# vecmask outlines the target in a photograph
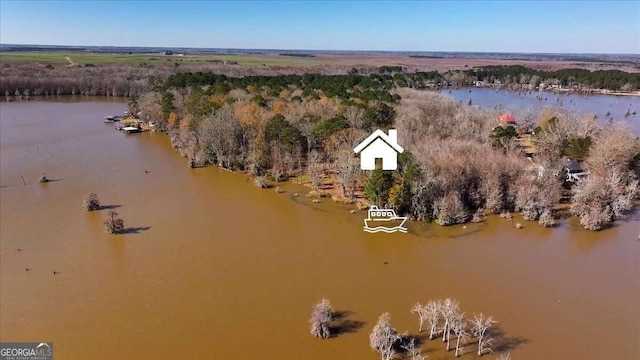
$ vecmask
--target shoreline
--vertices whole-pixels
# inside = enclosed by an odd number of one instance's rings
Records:
[[[583,89],[579,90],[563,88],[559,89],[546,88],[542,89],[532,89],[526,88],[514,89],[506,85],[494,86],[478,86],[470,84],[462,86],[448,86],[444,87],[435,85],[415,90],[438,91],[452,90],[473,89],[487,89],[504,90],[515,93],[523,92],[540,93],[554,93],[552,94],[563,93],[578,96],[585,96],[594,95],[640,97],[640,90],[629,92],[624,92],[615,90],[603,89]],[[88,99],[105,100],[110,99],[115,101],[132,99],[136,96],[123,96],[91,95],[76,94],[56,95],[48,94],[50,95],[5,95],[5,102],[36,101],[39,99]]]

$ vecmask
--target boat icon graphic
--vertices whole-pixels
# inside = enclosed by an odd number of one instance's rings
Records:
[[[407,229],[404,225],[408,217],[398,217],[393,209],[381,209],[374,205],[368,210],[368,217],[364,221],[364,231],[371,233],[381,232],[392,233],[398,231],[406,233]]]

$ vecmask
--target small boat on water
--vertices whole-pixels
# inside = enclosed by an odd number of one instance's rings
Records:
[[[374,205],[368,211],[368,217],[364,221],[364,231],[371,233],[380,232],[392,233],[393,232],[398,231],[406,233],[407,229],[404,225],[407,220],[407,217],[398,217],[393,209],[380,209]]]
[[[122,127],[121,130],[126,133],[128,134],[133,133],[138,133],[142,131],[142,130],[140,127],[136,126],[128,126],[126,127]]]
[[[121,121],[124,118],[121,116],[115,115],[105,116],[104,121],[106,123],[112,123]]]

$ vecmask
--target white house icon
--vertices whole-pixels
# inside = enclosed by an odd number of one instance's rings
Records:
[[[397,130],[391,128],[388,135],[378,129],[353,149],[354,153],[360,153],[361,170],[375,170],[376,164],[376,159],[382,159],[382,170],[397,170],[397,157],[398,153],[403,153],[404,149],[397,144]]]

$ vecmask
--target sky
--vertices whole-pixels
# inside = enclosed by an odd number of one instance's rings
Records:
[[[447,2],[431,1],[212,1],[32,1],[0,0],[0,44],[184,47],[266,49],[425,51],[563,53],[611,53],[640,54],[640,1],[451,1]]]

